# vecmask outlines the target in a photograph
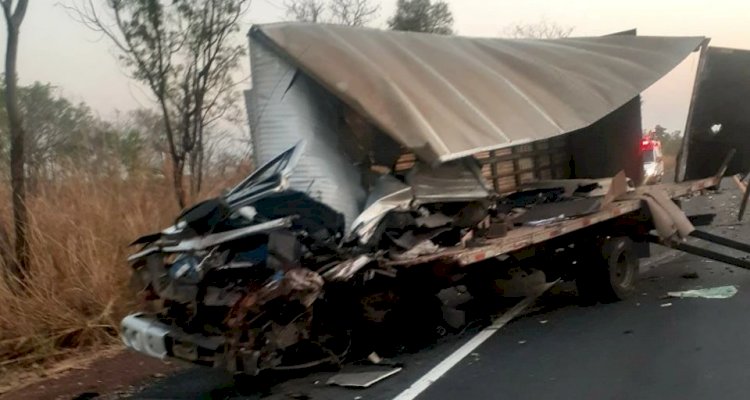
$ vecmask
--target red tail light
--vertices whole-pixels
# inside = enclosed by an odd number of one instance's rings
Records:
[[[642,139],[641,143],[640,144],[640,150],[643,151],[653,150],[655,148],[660,146],[660,142],[650,139]]]

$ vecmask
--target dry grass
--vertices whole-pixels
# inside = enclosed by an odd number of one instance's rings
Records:
[[[126,247],[136,236],[158,230],[170,224],[178,211],[170,185],[157,177],[142,177],[125,180],[80,176],[72,179],[46,184],[28,199],[30,214],[31,268],[22,291],[5,277],[0,277],[0,376],[10,369],[26,368],[56,359],[67,357],[81,349],[116,343],[119,320],[136,307],[134,295],[129,287],[130,269],[124,259],[131,250]],[[202,197],[214,194],[240,177],[234,176],[226,179],[208,180],[215,182]],[[0,202],[0,220],[10,232],[10,202]],[[10,198],[7,187],[0,186],[0,198]]]

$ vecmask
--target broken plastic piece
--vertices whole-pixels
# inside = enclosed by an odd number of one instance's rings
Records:
[[[458,329],[466,325],[466,312],[453,307],[444,306],[440,309],[442,310],[443,319],[447,325],[454,329]]]
[[[400,367],[383,370],[348,373],[340,373],[331,377],[326,384],[335,385],[346,387],[352,387],[367,388],[389,377],[394,375],[403,369]]]
[[[733,297],[738,291],[736,287],[730,284],[729,286],[725,286],[701,289],[673,292],[668,292],[666,296],[677,298],[694,298],[717,299],[724,299]]]
[[[619,171],[612,179],[608,191],[604,197],[601,204],[602,208],[606,207],[620,197],[628,192],[628,181],[624,171]]]
[[[368,360],[374,364],[379,364],[382,362],[382,358],[375,352],[372,352],[368,357],[367,356]]]
[[[447,225],[453,222],[453,218],[449,217],[444,214],[440,213],[436,213],[426,216],[416,218],[415,222],[420,226],[428,228],[435,228]]]
[[[441,248],[429,240],[424,240],[413,247],[409,250],[399,255],[392,256],[397,259],[407,259],[420,256],[421,255],[433,254],[439,251]]]

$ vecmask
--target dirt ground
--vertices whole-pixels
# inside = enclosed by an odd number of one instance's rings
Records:
[[[109,355],[94,360],[87,365],[71,366],[67,371],[22,387],[0,394],[0,400],[23,399],[30,400],[85,399],[117,397],[132,391],[141,385],[152,382],[180,369],[182,365],[171,363],[167,363],[125,350],[118,350]]]

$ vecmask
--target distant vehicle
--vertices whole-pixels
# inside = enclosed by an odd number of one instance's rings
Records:
[[[661,183],[664,173],[664,162],[662,152],[661,141],[648,136],[642,139],[640,148],[643,158],[644,184],[650,184]]]

